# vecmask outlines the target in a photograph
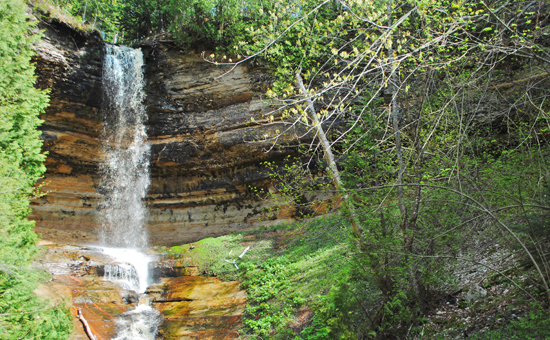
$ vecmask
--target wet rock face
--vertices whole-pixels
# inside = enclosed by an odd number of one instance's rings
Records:
[[[94,207],[98,197],[95,189],[98,157],[100,148],[98,137],[101,130],[103,118],[100,111],[102,95],[101,86],[103,42],[98,34],[78,32],[63,23],[53,20],[49,22],[41,21],[38,28],[45,30],[43,39],[36,44],[37,55],[33,59],[36,65],[37,87],[50,90],[50,105],[40,117],[44,122],[41,128],[45,151],[49,153],[46,162],[47,171],[44,181],[44,190],[52,190],[51,194],[33,202],[33,211],[31,218],[36,220],[36,231],[49,239],[61,239],[84,243],[90,241],[98,224]]]
[[[183,276],[183,277],[164,279],[159,283],[152,286],[146,292],[152,299],[153,307],[162,313],[164,319],[158,334],[165,340],[180,339],[239,339],[238,329],[242,326],[242,318],[246,301],[245,292],[239,289],[239,282],[235,281],[229,282],[223,282],[217,278],[196,276]]]
[[[38,269],[45,270],[52,275],[52,279],[41,284],[35,292],[40,296],[53,299],[55,303],[67,306],[74,317],[73,322],[74,328],[70,340],[88,340],[85,330],[76,316],[79,310],[97,339],[137,339],[128,335],[132,332],[126,332],[131,324],[139,305],[151,305],[159,312],[143,314],[142,318],[158,317],[154,313],[161,313],[162,320],[158,329],[157,338],[168,340],[184,339],[225,340],[240,338],[237,331],[242,327],[242,319],[246,301],[245,291],[240,290],[238,281],[224,282],[214,277],[200,277],[196,265],[189,259],[173,259],[161,257],[151,263],[154,283],[147,290],[144,295],[140,295],[117,284],[106,280],[103,276],[102,268],[113,261],[98,249],[50,244],[44,248],[43,253],[33,265]]]
[[[79,310],[87,321],[94,335],[101,339],[113,339],[116,335],[116,319],[123,313],[134,308],[139,300],[137,294],[123,289],[112,282],[106,281],[95,273],[98,266],[102,266],[110,260],[99,253],[88,248],[57,245],[49,245],[43,249],[42,256],[38,257],[33,265],[39,270],[44,270],[52,275],[51,279],[41,284],[35,291],[37,295],[52,299],[54,303],[68,307],[73,318],[73,330],[70,340],[89,340],[81,323],[76,317]]]
[[[270,80],[262,68],[246,64],[240,65],[227,75],[218,77],[229,68],[216,66],[206,62],[198,55],[182,52],[172,44],[155,43],[142,47],[146,60],[147,97],[146,102],[148,113],[147,131],[151,150],[151,182],[147,198],[148,213],[147,224],[151,242],[158,245],[174,245],[286,221],[292,218],[293,208],[283,209],[275,220],[266,218],[263,209],[272,205],[274,201],[258,199],[249,187],[272,188],[271,183],[261,162],[268,161],[282,162],[283,158],[295,152],[293,148],[276,148],[269,153],[265,152],[266,145],[251,142],[255,136],[277,127],[258,127],[247,124],[252,116],[258,121],[268,109],[260,98]],[[95,243],[101,226],[97,171],[101,156],[100,136],[103,119],[101,111],[102,88],[101,83],[103,43],[98,35],[78,32],[62,23],[52,21],[42,26],[46,31],[44,39],[36,46],[37,54],[36,58],[38,87],[51,89],[51,105],[41,117],[45,121],[42,127],[44,148],[48,153],[44,190],[52,190],[50,194],[34,202],[32,218],[36,221],[36,231],[45,238],[57,241],[85,244]]]

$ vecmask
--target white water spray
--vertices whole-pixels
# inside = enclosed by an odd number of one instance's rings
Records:
[[[114,340],[155,340],[158,327],[161,321],[160,314],[159,312],[153,309],[148,305],[143,304],[138,306],[133,310],[123,313],[116,322],[117,328],[119,328],[118,335]]]
[[[148,283],[148,268],[151,257],[136,249],[114,248],[107,248],[102,248],[104,254],[115,259],[117,263],[105,265],[104,270],[104,279],[110,281],[117,283],[124,288],[132,290],[142,294],[147,289]]]

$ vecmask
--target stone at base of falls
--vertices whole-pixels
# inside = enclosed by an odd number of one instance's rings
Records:
[[[73,288],[73,305],[76,310],[81,309],[83,316],[87,321],[94,333],[100,339],[113,339],[116,335],[115,321],[121,314],[133,308],[133,305],[126,304],[122,296],[120,287],[113,283],[99,279],[87,280]],[[70,340],[82,339],[81,334],[82,326],[78,323],[76,326],[78,330]]]
[[[40,296],[53,299],[52,303],[67,306],[75,317],[79,307],[98,340],[109,340],[117,337],[117,327],[116,320],[125,312],[134,310],[140,300],[150,299],[152,306],[166,317],[159,330],[159,337],[165,340],[186,339],[237,339],[246,300],[244,291],[239,290],[239,282],[223,282],[217,278],[196,276],[200,273],[195,264],[189,259],[158,258],[151,264],[150,269],[158,283],[148,288],[148,298],[131,291],[123,289],[112,282],[103,280],[103,268],[111,260],[95,248],[52,244],[48,243],[40,257],[35,260],[34,266],[40,270],[45,270],[52,275],[52,279],[40,285],[36,292]],[[74,317],[74,330],[69,340],[89,340],[80,322]],[[176,275],[189,275],[181,277],[172,277]]]
[[[78,309],[82,310],[82,315],[87,321],[92,331],[99,339],[108,340],[116,336],[116,326],[115,321],[120,315],[128,310],[133,308],[135,304],[128,303],[128,299],[124,298],[124,291],[112,282],[104,281],[100,278],[94,277],[76,277],[69,274],[63,274],[61,275],[54,275],[55,279],[40,285],[36,291],[37,295],[52,298],[54,303],[69,307],[71,315],[76,316]],[[73,319],[73,331],[69,340],[89,340],[80,321],[75,316]]]
[[[242,317],[246,302],[245,292],[239,289],[239,282],[235,281],[229,282],[223,282],[217,278],[196,276],[186,276],[182,277],[162,279],[161,283],[150,286],[146,293],[152,297],[153,307],[163,314],[164,321],[159,330],[159,336],[166,340],[187,339],[218,340],[239,338],[238,331],[242,325]]]
[[[47,270],[53,277],[47,282],[42,283],[35,292],[37,295],[53,299],[52,303],[69,307],[73,318],[73,329],[70,340],[89,340],[80,321],[75,317],[79,308],[82,314],[87,321],[93,333],[97,336],[98,340],[110,340],[116,336],[116,319],[123,313],[136,307],[140,296],[132,291],[125,290],[114,283],[97,276],[97,269],[108,263],[109,259],[95,249],[84,247],[49,244],[43,250],[42,256],[36,259],[34,265],[38,269]]]

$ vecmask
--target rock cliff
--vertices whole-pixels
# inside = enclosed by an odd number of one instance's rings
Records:
[[[251,126],[248,122],[252,116],[258,121],[267,109],[261,97],[270,80],[265,71],[260,66],[248,64],[239,65],[232,72],[220,77],[228,68],[207,63],[197,54],[183,52],[171,43],[154,40],[142,47],[146,58],[147,100],[148,116],[147,131],[152,150],[151,157],[151,183],[147,199],[148,212],[147,225],[152,243],[159,245],[172,245],[287,221],[293,217],[294,209],[290,207],[281,210],[276,219],[267,219],[262,209],[274,205],[273,200],[260,200],[250,187],[272,188],[266,172],[261,163],[267,161],[281,162],[287,156],[296,152],[295,148],[277,148],[266,154],[264,144],[248,142],[271,127]],[[103,42],[98,33],[79,32],[63,23],[53,21],[40,23],[46,34],[36,48],[38,54],[35,58],[39,88],[51,88],[51,105],[42,116],[44,151],[48,152],[47,167],[42,189],[52,192],[33,203],[32,219],[36,220],[36,229],[45,239],[73,243],[95,243],[101,225],[97,175],[98,164],[101,160],[100,134],[103,120],[101,109],[102,97],[101,83]]]

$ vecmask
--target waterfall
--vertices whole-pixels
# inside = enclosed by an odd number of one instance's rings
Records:
[[[148,285],[148,268],[151,257],[137,249],[125,248],[114,248],[102,247],[103,253],[115,259],[116,263],[105,265],[104,272],[104,279],[110,281],[117,283],[124,288],[127,289],[133,290],[139,293],[144,293]]]
[[[142,68],[143,62],[143,56],[140,50],[106,44],[103,71],[103,84],[104,94],[102,111],[105,116],[105,122],[102,134],[104,157],[104,161],[100,168],[101,179],[100,190],[104,198],[102,206],[103,210],[103,229],[100,238],[101,244],[110,247],[136,248],[138,249],[147,247],[148,241],[147,233],[144,226],[146,211],[142,201],[145,197],[149,183],[149,162],[150,148],[146,141],[147,137],[143,123],[146,117],[145,108],[143,104],[144,94],[143,90],[144,80]]]
[[[102,213],[102,230],[100,236],[100,242],[104,253],[114,259],[115,263],[106,265],[104,279],[120,284],[123,288],[130,289],[143,294],[148,286],[148,265],[151,260],[144,252],[148,245],[148,236],[145,227],[146,209],[143,202],[149,185],[149,164],[150,148],[146,141],[147,137],[144,124],[146,114],[143,102],[144,96],[143,56],[141,50],[106,44],[102,79],[104,92],[103,101],[104,127],[101,135],[103,146],[103,161],[100,167],[100,184],[98,190],[103,198],[100,208]],[[140,304],[134,309],[123,314],[117,321],[118,335],[116,340],[145,340],[154,339],[159,322],[160,313],[146,304]]]

